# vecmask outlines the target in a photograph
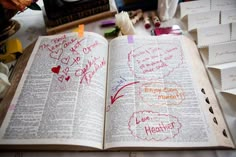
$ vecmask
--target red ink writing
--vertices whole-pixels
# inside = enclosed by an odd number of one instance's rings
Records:
[[[66,40],[66,35],[65,34],[61,36],[53,39],[50,41],[55,44],[60,43],[62,41]]]
[[[138,124],[142,122],[145,122],[151,119],[150,118],[149,116],[145,116],[147,117],[142,117],[140,120],[137,116],[136,119],[136,124]]]
[[[51,58],[58,60],[60,59],[63,53],[63,49],[59,49],[56,51],[51,51],[49,55]]]
[[[166,54],[170,52],[174,52],[173,51],[175,52],[177,49],[177,47],[173,47],[175,48],[168,49],[166,50]]]
[[[79,64],[80,58],[81,57],[75,57],[77,58],[73,58],[73,63],[69,66],[73,66],[75,64]]]
[[[62,72],[66,75],[68,75],[69,69],[69,67],[66,67]]]
[[[78,40],[72,38],[70,41],[65,42],[64,47],[65,48],[66,48],[70,45],[76,41]]]
[[[68,76],[64,79],[67,81],[69,81],[70,77],[71,76]]]
[[[125,96],[123,95],[117,96],[118,93],[123,89],[128,86],[139,83],[139,81],[135,81],[137,82],[132,82],[127,84],[123,86],[118,90],[114,96],[115,97],[111,96],[111,104],[112,104],[119,98]]]
[[[83,49],[83,53],[86,54],[90,53],[94,47],[95,49],[96,45],[97,47],[99,43],[98,43],[96,40],[94,44],[93,42],[93,44],[88,46],[84,48]]]
[[[130,70],[136,78],[146,79],[151,80],[161,79],[168,76],[177,68],[183,63],[183,53],[179,43],[178,43],[174,41],[165,41],[167,42],[156,44],[154,43],[139,47],[133,50],[128,53],[128,65]],[[160,75],[153,75],[153,73],[158,73],[159,71]],[[137,66],[132,66],[135,64]],[[139,68],[134,68],[134,67],[138,67]]]
[[[70,60],[70,56],[66,56],[68,57],[65,57],[61,59],[61,63],[68,65],[66,64],[68,64]]]
[[[39,46],[39,49],[44,49],[49,47],[51,45],[47,44],[43,44]]]
[[[86,38],[78,39],[76,38],[78,37],[68,37],[65,35],[60,35],[53,39],[48,39],[47,42],[40,45],[40,49],[45,49],[49,52],[49,56],[50,58],[55,60],[54,62],[58,64],[59,63],[60,65],[51,68],[52,73],[56,76],[58,81],[64,84],[63,80],[64,81],[70,81],[71,77],[71,73],[80,79],[80,84],[85,83],[85,84],[89,84],[94,77],[97,72],[105,67],[106,63],[105,59],[101,57],[94,57],[92,53],[97,51],[93,50],[100,44],[98,41],[94,40],[93,42],[88,42],[91,40],[86,40]],[[84,40],[87,43],[83,44]],[[83,59],[83,62],[81,62],[81,59]],[[71,71],[71,69],[73,65],[73,69]],[[106,72],[104,71],[100,71],[104,73]],[[97,53],[96,56],[98,56]]]
[[[108,104],[106,109],[107,113],[110,109],[111,105],[113,105],[117,99],[118,99],[124,96],[125,95],[119,95],[118,97],[118,93],[123,89],[128,86],[139,83],[139,81],[135,81],[137,82],[132,82],[125,85],[120,88],[115,94],[115,95],[110,97],[111,99],[111,104]]]
[[[101,60],[100,61],[100,57],[93,57],[92,60],[88,60],[86,65],[85,66],[85,67],[77,69],[75,73],[75,77],[76,76],[81,78],[80,83],[81,85],[85,80],[85,83],[89,84],[91,80],[97,71],[106,65],[106,62],[104,58]]]
[[[59,65],[55,67],[52,67],[51,71],[56,74],[59,74],[61,66]]]
[[[67,41],[65,40],[64,40],[60,43],[58,43],[53,45],[49,47],[48,46],[49,51],[55,51],[60,48],[61,48],[64,43]]]
[[[64,78],[64,75],[60,75],[58,78],[58,81],[63,82]]]
[[[79,52],[77,52],[77,49],[81,46],[83,45],[81,44],[82,42],[85,38],[82,39],[78,41],[78,39],[75,44],[73,45],[75,46],[71,46],[73,47],[69,50],[74,54],[79,54]]]
[[[176,122],[173,122],[165,124],[162,122],[156,126],[150,127],[149,125],[145,126],[145,131],[147,135],[151,135],[156,133],[163,132],[174,129],[174,123]]]
[[[173,138],[178,135],[180,130],[182,126],[178,118],[172,115],[168,114],[162,114],[157,112],[149,111],[137,111],[139,112],[134,112],[130,118],[128,124],[128,128],[131,134],[135,137],[144,140],[151,141],[149,140],[158,141],[162,141]]]

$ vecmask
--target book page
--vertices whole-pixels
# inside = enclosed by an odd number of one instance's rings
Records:
[[[207,117],[212,115],[208,110],[208,105],[205,100],[205,96],[201,91],[201,85],[199,88],[195,78],[193,79],[193,72],[197,72],[194,76],[201,75],[200,79],[207,78],[204,68],[201,62],[199,67],[200,58],[195,58],[196,66],[201,70],[193,70],[191,64],[192,61],[185,57],[187,53],[191,53],[190,49],[182,49],[181,36],[172,36],[145,37],[133,36],[133,43],[129,43],[126,37],[119,38],[114,40],[110,43],[109,52],[108,85],[107,93],[106,112],[105,148],[124,147],[157,147],[161,148],[166,147],[193,147],[216,146],[218,145],[216,137],[212,127],[212,118]],[[203,80],[203,87],[210,88],[210,82]],[[211,100],[212,105],[217,103],[213,96]],[[220,117],[219,119],[219,125],[221,125]]]
[[[79,37],[78,33],[72,33],[53,36],[40,37],[36,44],[22,77],[14,97],[11,103],[6,117],[0,131],[0,144],[17,144],[21,145],[28,144],[32,145],[37,144],[61,144],[88,146],[102,149],[103,145],[104,111],[105,104],[106,76],[107,58],[108,44],[106,39],[99,35],[92,33],[85,33],[83,37]]]

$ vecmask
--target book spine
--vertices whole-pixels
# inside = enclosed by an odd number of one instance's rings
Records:
[[[91,9],[86,10],[79,12],[76,13],[71,15],[58,18],[54,20],[47,19],[46,21],[46,25],[50,27],[52,27],[56,26],[70,22],[86,17],[97,14],[98,13],[99,13],[110,10],[110,6],[109,4],[105,4],[105,5],[98,6]]]
[[[109,10],[107,11],[106,11],[93,15],[91,15],[91,16],[76,20],[72,22],[63,24],[58,26],[52,27],[46,27],[46,33],[49,35],[57,34],[66,30],[71,29],[77,27],[78,27],[79,24],[85,24],[89,23],[106,18],[111,17],[115,17],[113,16],[117,13],[114,9],[113,11]],[[44,20],[48,20],[45,17],[44,15]]]
[[[109,4],[109,0],[94,0],[87,3],[81,4],[68,5],[69,9],[68,7],[68,10],[65,10],[71,13],[75,13],[76,12],[90,9],[101,5],[108,4]]]
[[[53,10],[49,10],[48,13],[48,18],[53,20],[54,19],[60,18],[60,17],[64,16],[68,16],[72,14],[76,14],[75,13],[87,10],[98,7],[99,6],[106,5],[104,4],[109,4],[109,0],[92,0],[94,1],[89,1],[85,3],[81,3],[65,4],[63,7],[59,8],[58,8],[52,11]]]
[[[152,10],[156,10],[157,8],[157,0],[149,0],[148,2],[143,0],[138,0],[134,3],[125,3],[124,0],[115,0],[115,3],[118,10],[118,12],[125,11],[129,11],[133,10],[142,9],[144,11]]]

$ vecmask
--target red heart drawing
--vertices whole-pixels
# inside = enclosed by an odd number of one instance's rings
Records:
[[[67,81],[69,81],[70,77],[71,76],[68,76],[64,79]]]
[[[60,49],[56,51],[51,51],[50,56],[50,57],[54,59],[59,60],[63,52],[63,49]]]
[[[69,71],[69,67],[66,67],[62,72],[66,75],[67,75]]]
[[[70,56],[63,58],[61,60],[62,63],[67,65],[70,59]]]
[[[54,73],[59,74],[59,73],[61,66],[59,64],[57,67],[54,67],[50,70]]]
[[[58,77],[58,79],[61,83],[63,81],[64,77],[64,75],[60,75],[62,76]]]

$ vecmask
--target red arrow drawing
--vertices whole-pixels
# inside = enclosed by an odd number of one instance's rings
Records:
[[[111,96],[111,104],[112,104],[118,99],[124,96],[124,95],[117,96],[117,95],[121,90],[130,85],[135,84],[140,82],[138,81],[134,82],[132,82],[127,84],[123,86],[118,90],[114,96],[115,97]]]

